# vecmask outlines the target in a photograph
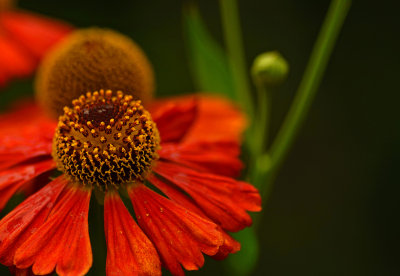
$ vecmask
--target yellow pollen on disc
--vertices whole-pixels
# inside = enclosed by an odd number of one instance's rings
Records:
[[[88,93],[72,101],[72,107],[64,107],[64,114],[60,116],[53,143],[53,156],[57,163],[58,168],[66,174],[71,180],[84,186],[97,187],[103,190],[107,190],[111,184],[116,189],[128,183],[144,180],[158,158],[157,152],[160,140],[158,130],[149,113],[144,109],[139,100],[134,100],[131,95],[125,95],[119,91],[114,95],[111,90]]]

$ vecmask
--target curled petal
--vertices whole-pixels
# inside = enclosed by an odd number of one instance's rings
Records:
[[[57,167],[52,159],[46,159],[36,163],[17,166],[0,172],[0,210],[5,206],[8,201],[15,193],[19,189],[25,184],[40,175]]]
[[[39,191],[28,198],[0,221],[0,262],[8,266],[12,266],[15,253],[19,246],[29,238],[32,234],[36,232],[43,223],[54,205],[56,200],[60,193],[67,183],[67,181],[61,176],[48,184]]]
[[[157,103],[150,107],[150,111],[153,119],[156,124],[163,142],[177,142],[181,140],[188,131],[192,125],[195,120],[197,113],[197,101],[192,97],[183,101],[165,100]]]
[[[117,193],[113,192],[109,192],[105,197],[104,206],[104,214],[105,232],[107,244],[107,252],[106,271],[108,276],[113,275],[117,276],[122,275],[161,275],[161,267],[157,252],[151,242],[138,226],[131,216]]]
[[[76,187],[67,186],[60,196],[56,205],[43,225],[19,247],[15,254],[14,263],[18,268],[27,268],[31,266],[34,273],[40,275],[49,273],[56,269],[57,274],[62,275],[83,275],[90,269],[92,262],[92,254],[89,237],[88,228],[88,213],[91,191]]]
[[[157,166],[154,169],[155,172],[165,178],[179,187],[189,194],[207,215],[208,217],[217,222],[224,229],[228,231],[238,231],[247,226],[250,226],[252,222],[251,218],[246,211],[261,211],[261,199],[257,189],[253,186],[247,183],[230,178],[207,173],[200,173],[188,168],[176,164],[159,161]]]
[[[223,239],[217,225],[186,209],[141,185],[129,188],[129,194],[134,207],[138,222],[141,227],[151,240],[157,249],[164,264],[174,275],[182,275],[184,274],[180,264],[187,270],[195,270],[201,267],[205,261],[202,252],[208,255],[214,255],[218,252],[218,248],[222,245]]]

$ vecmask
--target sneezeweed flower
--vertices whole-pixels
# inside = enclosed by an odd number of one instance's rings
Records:
[[[32,267],[34,274],[46,274],[55,270],[60,275],[84,275],[92,264],[91,250],[87,222],[89,202],[93,190],[104,194],[105,229],[108,251],[106,268],[108,275],[160,274],[160,261],[175,275],[183,274],[181,266],[189,270],[197,269],[204,264],[202,253],[218,258],[223,258],[239,249],[239,244],[230,237],[226,231],[238,231],[251,224],[251,218],[245,211],[258,211],[260,207],[260,198],[256,189],[249,184],[232,179],[239,173],[241,165],[237,158],[238,150],[238,139],[243,121],[239,114],[227,103],[219,99],[210,98],[165,100],[146,111],[141,104],[130,96],[103,90],[82,96],[65,109],[57,125],[44,117],[36,107],[30,107],[2,117],[0,123],[7,131],[1,135],[2,145],[0,157],[3,165],[1,173],[3,191],[15,190],[58,168],[64,174],[51,181],[43,181],[46,185],[26,200],[0,222],[0,262],[9,266],[15,265],[21,269]],[[118,194],[125,190],[132,201],[139,227],[128,212]],[[29,118],[30,127],[21,127],[17,122],[31,112],[34,118]],[[210,122],[209,132],[199,131]],[[209,110],[211,105],[219,105],[219,110]],[[215,127],[225,126],[228,132]],[[56,127],[53,143],[51,137]],[[238,128],[230,129],[234,124]]]
[[[36,14],[16,9],[12,6],[14,1],[6,0],[0,0],[0,87],[5,85],[11,79],[18,77],[26,77],[33,73],[40,60],[46,53],[50,49],[71,31],[72,27],[67,24]]]
[[[104,224],[107,247],[106,271],[108,275],[161,275],[161,264],[175,275],[184,275],[183,269],[198,270],[204,263],[203,253],[217,259],[222,259],[240,249],[240,244],[231,237],[228,232],[235,232],[251,225],[252,220],[247,211],[259,211],[261,203],[259,193],[251,184],[233,179],[239,175],[242,165],[238,158],[240,137],[245,125],[244,116],[226,100],[209,96],[191,96],[153,101],[146,104],[146,109],[140,100],[143,90],[128,94],[99,89],[81,95],[65,105],[57,122],[44,113],[55,114],[59,112],[56,105],[41,103],[42,108],[31,103],[0,117],[0,209],[18,189],[26,192],[38,190],[29,197],[0,221],[0,262],[8,266],[42,275],[55,271],[60,275],[84,275],[92,266],[92,253],[88,230],[89,201],[94,193],[104,206]],[[125,206],[120,196],[129,198],[133,206],[135,219]],[[48,97],[61,98],[56,89]],[[57,178],[48,178],[57,170],[62,173]]]

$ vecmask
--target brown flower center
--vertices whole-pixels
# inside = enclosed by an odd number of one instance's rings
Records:
[[[9,10],[10,9],[15,6],[16,2],[16,0],[0,0],[0,12]]]
[[[130,182],[143,181],[155,162],[158,158],[157,151],[159,147],[159,134],[155,124],[152,120],[149,112],[144,109],[140,101],[134,100],[132,96],[118,92],[114,96],[110,90],[105,92],[101,89],[100,92],[88,93],[72,102],[73,107],[64,107],[64,114],[60,117],[53,144],[53,155],[57,162],[58,168],[64,172],[75,182],[88,186],[96,186],[103,190],[109,189],[109,184],[117,188]]]
[[[95,28],[77,30],[69,35],[52,49],[50,53],[43,59],[36,78],[36,95],[39,102],[47,113],[55,118],[62,114],[62,107],[70,104],[72,100],[79,97],[83,91],[96,91],[101,88],[116,91],[121,90],[131,95],[136,99],[141,99],[144,106],[152,99],[154,84],[153,70],[147,58],[141,49],[129,38],[111,30]]]

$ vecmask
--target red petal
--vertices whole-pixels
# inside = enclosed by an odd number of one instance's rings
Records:
[[[222,260],[226,258],[229,254],[231,254],[235,253],[239,251],[241,247],[240,243],[234,239],[227,233],[225,231],[221,231],[223,235],[224,240],[224,244],[220,247],[218,252],[216,253],[218,254],[213,255],[212,258],[218,260]]]
[[[9,112],[5,114],[0,114],[0,128],[1,134],[14,133],[18,133],[22,131],[21,129],[35,129],[39,128],[35,125],[39,124],[45,127],[45,132],[42,131],[43,135],[51,138],[54,134],[54,130],[57,124],[57,121],[51,120],[47,116],[39,106],[34,102],[29,101],[27,102],[20,102]],[[48,129],[54,128],[51,133],[48,133]]]
[[[161,275],[161,264],[156,250],[151,242],[138,226],[131,216],[117,193],[110,192],[105,196],[104,207],[104,214],[105,232],[108,249],[106,267],[107,275]]]
[[[0,69],[0,87],[4,86],[6,83],[8,79],[7,73],[6,75],[4,68],[3,70],[1,66]]]
[[[20,188],[29,181],[47,171],[54,169],[56,166],[52,159],[48,159],[43,161],[35,163],[36,164],[23,165],[6,170],[0,172],[0,210],[4,207],[13,194]]]
[[[41,156],[45,158],[50,157],[51,153],[51,141],[41,137],[32,137],[31,139],[27,139],[22,132],[20,136],[14,135],[6,135],[0,137],[0,171],[14,165],[32,158]]]
[[[0,79],[3,79],[4,84],[9,78],[26,76],[32,73],[36,67],[36,63],[32,57],[19,45],[13,41],[11,39],[0,34],[0,75],[1,75]]]
[[[161,148],[158,152],[161,158],[169,160],[186,166],[197,170],[212,173],[234,177],[238,177],[242,168],[242,163],[238,158],[239,146],[237,142],[231,141],[217,142],[199,142],[179,144],[162,144]]]
[[[56,205],[43,225],[19,247],[15,255],[14,262],[18,268],[27,268],[33,265],[32,269],[35,274],[44,274],[52,272],[55,268],[58,275],[84,275],[90,268],[92,264],[92,255],[88,230],[88,213],[91,191],[82,189],[77,187],[68,187],[68,185],[60,196]]]
[[[168,198],[185,208],[203,217],[208,219],[205,213],[193,202],[191,198],[190,198],[181,191],[176,188],[176,186],[170,185],[161,180],[154,175],[152,174],[147,177],[148,181],[163,192]]]
[[[17,123],[21,125],[26,124],[26,120],[30,121],[31,120],[35,120],[40,117],[44,118],[46,116],[43,111],[37,104],[37,103],[32,100],[27,100],[29,101],[20,101],[15,104],[12,108],[11,111],[5,114],[0,114],[0,124],[7,124],[11,125]]]
[[[148,181],[150,182],[159,189],[172,200],[187,209],[203,217],[208,219],[202,210],[188,197],[174,187],[162,181],[153,175],[148,176]],[[235,240],[228,234],[224,230],[220,229],[224,239],[224,243],[220,247],[218,253],[212,257],[219,260],[223,259],[229,255],[229,254],[234,253],[240,250],[240,243]]]
[[[0,116],[0,170],[31,158],[46,155],[50,155],[52,150],[52,139],[56,125],[57,123],[46,118],[38,107],[29,103],[22,106],[11,112]]]
[[[19,246],[37,231],[38,227],[42,225],[52,208],[59,194],[66,184],[68,182],[62,177],[60,177],[48,184],[35,194],[31,196],[18,206],[0,221],[0,262],[8,266],[12,266],[15,253]]]
[[[163,262],[173,275],[182,275],[184,274],[180,264],[187,270],[195,270],[201,267],[204,262],[204,258],[201,252],[210,255],[216,254],[223,241],[222,236],[218,229],[218,226],[210,221],[203,218],[171,201],[152,191],[143,185],[130,188],[129,192],[137,217],[138,223],[155,245]]]
[[[209,96],[204,96],[198,97],[198,115],[193,125],[189,131],[185,136],[183,140],[184,142],[205,141],[217,141],[234,140],[239,141],[241,140],[241,136],[246,126],[246,120],[244,114],[240,111],[229,101],[220,97],[207,95]]]
[[[159,102],[151,108],[150,106],[150,111],[160,133],[161,139],[164,142],[176,142],[181,140],[188,131],[195,119],[197,114],[197,101],[193,98],[186,98],[186,101],[174,101],[172,100]]]
[[[172,182],[189,194],[209,217],[220,225],[224,229],[228,231],[238,231],[247,226],[250,226],[252,222],[251,218],[245,211],[261,211],[261,198],[256,188],[247,183],[235,180],[231,178],[205,173],[200,173],[185,167],[170,163],[159,161],[157,167],[153,168],[155,172]]]
[[[6,11],[8,12],[2,12],[0,19],[0,23],[5,31],[28,50],[37,58],[40,58],[44,56],[50,48],[72,31],[72,27],[64,23],[27,12]]]

